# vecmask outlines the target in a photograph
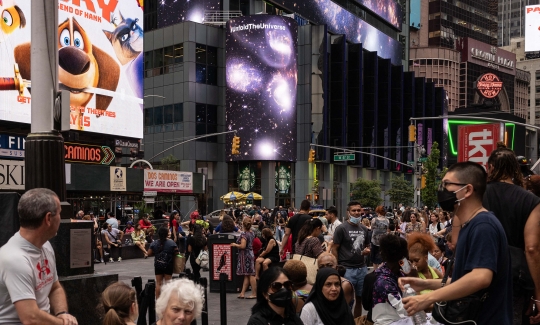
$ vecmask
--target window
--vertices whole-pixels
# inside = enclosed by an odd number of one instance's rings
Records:
[[[153,133],[167,132],[177,130],[183,130],[183,103],[178,103],[176,104],[172,104],[150,108],[146,108],[144,111],[144,132],[148,134]]]
[[[150,51],[144,52],[144,77],[146,78],[179,71],[183,65],[183,43],[182,43]]]
[[[196,83],[203,83],[211,85],[217,85],[217,47],[207,46],[203,44],[196,44]]]
[[[195,115],[196,123],[196,135],[202,135],[216,133],[217,131],[217,106],[213,105],[209,105],[197,103],[196,106],[196,117]],[[217,142],[217,136],[211,136],[213,137],[204,138],[196,141],[207,142]]]

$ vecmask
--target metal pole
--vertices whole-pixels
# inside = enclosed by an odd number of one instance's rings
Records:
[[[227,309],[226,296],[226,283],[228,279],[228,277],[226,273],[220,273],[219,282],[220,280],[220,313],[221,325],[227,325],[227,312],[226,307]]]
[[[203,287],[204,301],[202,313],[201,317],[202,325],[208,325],[208,298],[207,300],[208,294],[207,288],[208,286],[208,282],[207,278],[203,277],[199,280],[200,285]]]

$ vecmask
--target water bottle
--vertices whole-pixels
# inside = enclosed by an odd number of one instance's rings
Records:
[[[411,316],[413,321],[414,325],[422,325],[426,324],[427,320],[427,316],[425,312],[426,311],[421,310]],[[403,297],[408,297],[415,296],[416,294],[415,289],[411,288],[409,284],[405,284],[404,287],[405,291]]]
[[[290,260],[290,252],[286,252],[286,260]]]

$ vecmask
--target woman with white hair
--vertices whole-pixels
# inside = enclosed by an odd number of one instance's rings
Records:
[[[203,292],[203,288],[199,285],[188,279],[182,278],[168,283],[163,286],[160,297],[157,299],[155,309],[158,320],[155,325],[190,324],[194,319],[198,318],[201,314],[204,302]]]

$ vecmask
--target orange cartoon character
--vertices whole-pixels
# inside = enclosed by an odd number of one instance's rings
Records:
[[[116,89],[119,81],[120,73],[120,68],[117,62],[104,51],[94,46],[84,30],[74,18],[68,18],[58,26],[59,70],[59,77],[60,89],[70,90],[70,101],[72,109],[71,116],[71,124],[75,124],[78,130],[83,130],[85,126],[89,126],[90,117],[84,117],[84,109],[96,92],[96,109],[106,110],[113,98],[108,94]],[[14,52],[15,60],[18,64],[22,78],[30,80],[30,42],[15,47]],[[99,92],[107,94],[100,96]]]
[[[0,44],[11,34],[18,28],[24,28],[26,25],[26,19],[24,14],[22,10],[11,0],[0,0],[0,10],[1,14],[0,27]]]

